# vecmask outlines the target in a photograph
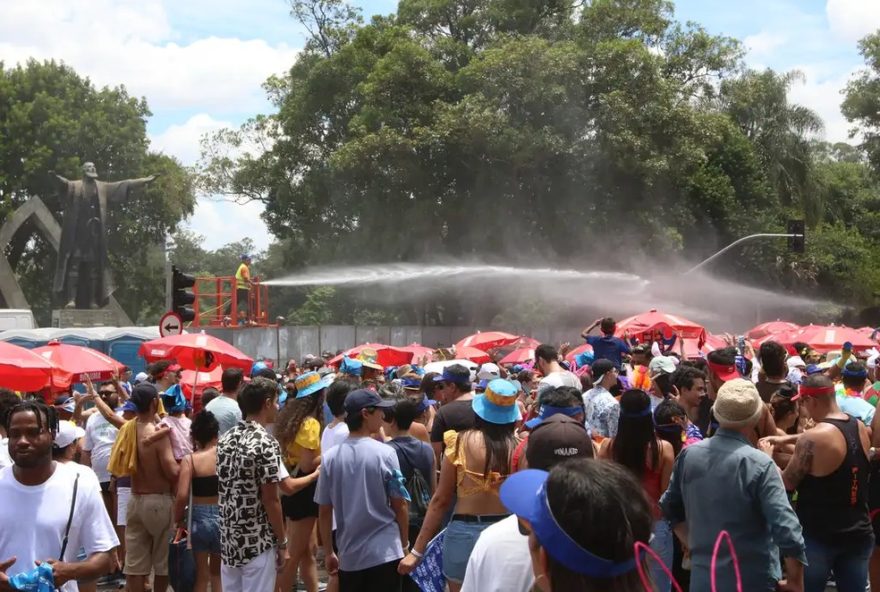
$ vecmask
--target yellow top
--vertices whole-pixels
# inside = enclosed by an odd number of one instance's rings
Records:
[[[287,447],[286,451],[285,460],[288,466],[292,469],[299,464],[303,450],[309,450],[314,451],[316,455],[320,455],[320,433],[321,427],[319,421],[313,417],[307,417],[300,426],[295,438]]]
[[[458,433],[454,430],[447,430],[443,435],[446,456],[448,461],[456,467],[457,483],[457,494],[459,498],[481,493],[493,492],[497,493],[506,476],[496,471],[490,471],[486,476],[481,472],[472,471],[467,468],[467,461],[464,442],[458,442]],[[466,486],[462,484],[466,476],[471,484]]]
[[[249,284],[250,277],[248,265],[242,261],[235,275],[236,281],[236,289],[250,289],[250,282]]]
[[[126,422],[119,431],[115,442],[112,449],[108,466],[108,472],[117,477],[121,477],[133,475],[136,471],[137,465],[137,433],[136,420],[133,419]]]

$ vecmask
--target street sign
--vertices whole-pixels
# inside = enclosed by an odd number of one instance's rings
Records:
[[[183,323],[180,316],[174,312],[168,312],[161,317],[159,324],[159,328],[160,336],[163,337],[182,334],[183,330]]]

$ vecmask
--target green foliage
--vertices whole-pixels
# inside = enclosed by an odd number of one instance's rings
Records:
[[[144,191],[135,193],[130,201],[111,208],[108,224],[108,249],[118,289],[115,296],[132,318],[144,321],[157,320],[162,308],[164,288],[161,245],[166,234],[184,217],[192,213],[195,201],[190,174],[174,158],[149,152],[145,122],[150,113],[144,100],[130,97],[124,87],[96,89],[91,82],[62,63],[29,61],[26,65],[9,69],[0,64],[0,221],[32,196],[39,196],[60,221],[61,207],[51,175],[53,171],[70,179],[80,179],[82,162],[93,161],[102,180],[116,180],[158,174],[159,178]],[[34,224],[30,223],[22,227],[9,246],[6,253],[41,325],[49,323],[51,307],[49,286],[57,255],[38,233]]]
[[[788,100],[790,88],[800,74],[746,71],[739,42],[674,20],[672,3],[666,0],[615,0],[528,2],[520,0],[401,0],[396,14],[363,24],[337,0],[299,0],[297,16],[314,35],[286,76],[269,79],[265,88],[278,111],[256,117],[238,130],[225,130],[205,140],[201,169],[212,179],[211,191],[264,202],[270,231],[282,240],[286,268],[337,262],[419,261],[442,257],[581,264],[589,253],[606,268],[626,268],[634,257],[701,259],[747,233],[782,231],[788,218],[806,218],[818,237],[808,262],[793,261],[778,245],[751,246],[722,263],[741,277],[814,293],[847,293],[826,263],[845,252],[835,238],[842,228],[857,235],[855,250],[875,247],[873,185],[855,148],[822,146],[811,140],[823,124],[813,112]],[[344,320],[356,316],[362,301],[356,293],[308,291],[293,297],[292,318]],[[472,322],[478,319],[451,295],[438,298],[422,311],[389,311],[412,321]],[[869,287],[848,292],[860,301],[878,286],[872,276],[849,270]],[[487,305],[483,321],[500,312]],[[349,303],[347,310],[333,312],[340,300]]]
[[[875,33],[864,38],[859,44],[860,52],[866,63],[866,67],[850,81],[845,91],[845,98],[842,105],[843,114],[855,127],[854,131],[860,132],[862,136],[861,146],[866,152],[875,172],[880,171],[880,33]]]

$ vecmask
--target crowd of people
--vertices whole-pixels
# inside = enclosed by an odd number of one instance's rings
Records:
[[[238,592],[449,590],[453,592],[629,592],[685,590],[823,592],[831,580],[843,592],[880,588],[880,562],[872,510],[880,507],[880,475],[873,448],[880,436],[878,352],[857,356],[848,346],[820,355],[804,342],[789,350],[770,339],[756,350],[740,340],[695,360],[615,337],[615,321],[606,318],[583,331],[592,351],[565,362],[567,346],[539,345],[531,362],[516,365],[448,363],[437,373],[413,365],[385,368],[369,348],[332,366],[330,353],[290,363],[282,374],[260,362],[247,374],[237,367],[223,370],[220,390],[206,389],[196,402],[179,385],[181,369],[173,359],[156,362],[132,380],[129,374],[47,401],[0,388],[0,590],[95,590],[99,583],[136,591],[166,592],[175,565],[169,564],[169,542],[185,532],[195,563],[194,591]]]

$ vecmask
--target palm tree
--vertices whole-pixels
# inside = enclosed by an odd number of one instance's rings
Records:
[[[791,103],[787,97],[792,83],[804,81],[803,73],[796,71],[780,74],[769,69],[762,72],[748,71],[740,77],[722,82],[719,96],[720,108],[728,114],[754,144],[763,162],[768,179],[776,191],[783,206],[801,208],[807,221],[811,226],[820,220],[823,209],[820,192],[816,191],[811,141],[823,128],[823,122],[815,112],[804,106]]]

